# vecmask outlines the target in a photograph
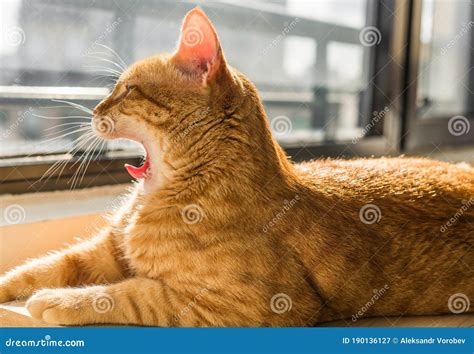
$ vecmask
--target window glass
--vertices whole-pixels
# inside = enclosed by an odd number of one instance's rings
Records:
[[[419,115],[423,118],[443,118],[457,114],[461,115],[471,110],[474,91],[472,87],[472,70],[473,62],[472,55],[474,26],[473,17],[473,3],[469,0],[423,0],[423,4],[420,37],[421,41],[418,88],[418,99]]]
[[[91,114],[73,109],[64,103],[50,100],[54,98],[74,102],[92,108],[113,84],[115,75],[125,66],[139,59],[162,52],[174,51],[183,15],[194,6],[188,2],[119,0],[111,1],[75,0],[4,0],[0,3],[2,27],[0,48],[0,156],[53,153],[67,151],[74,145],[73,141],[88,129],[72,132],[87,123],[87,118],[72,118]],[[345,141],[360,136],[366,117],[361,116],[361,103],[370,104],[364,97],[367,93],[370,54],[380,38],[368,43],[361,39],[361,33],[367,26],[368,5],[366,0],[324,0],[312,1],[300,0],[236,1],[206,1],[201,4],[216,27],[229,63],[250,77],[260,90],[273,129],[281,144],[296,146],[319,142]],[[109,149],[125,149],[134,144],[118,142],[108,146]],[[51,142],[47,139],[62,136]]]

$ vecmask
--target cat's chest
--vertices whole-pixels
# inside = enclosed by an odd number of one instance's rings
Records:
[[[136,275],[149,278],[163,278],[171,276],[176,277],[176,274],[186,275],[192,273],[199,273],[201,269],[206,263],[206,253],[199,251],[191,241],[185,237],[181,237],[160,230],[150,234],[130,233],[125,236],[125,241],[123,244],[124,254],[129,265]]]

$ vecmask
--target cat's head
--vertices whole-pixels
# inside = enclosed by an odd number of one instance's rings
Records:
[[[258,129],[268,136],[266,118],[258,122],[250,122],[251,118],[240,120],[241,116],[232,116],[236,110],[242,109],[263,111],[255,89],[245,77],[227,65],[217,34],[209,19],[199,7],[188,12],[184,20],[176,53],[159,55],[145,59],[134,64],[121,75],[113,91],[95,109],[92,124],[97,134],[106,139],[124,138],[136,141],[143,145],[147,153],[146,159],[141,167],[126,165],[128,172],[135,178],[145,180],[145,185],[156,187],[172,175],[175,170],[189,163],[205,164],[204,158],[211,159],[210,146],[220,141],[237,142],[236,133],[241,140],[250,139],[250,134],[259,135]],[[261,125],[260,129],[254,125]]]

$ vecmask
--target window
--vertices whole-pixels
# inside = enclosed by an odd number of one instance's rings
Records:
[[[410,150],[424,148],[431,150],[436,149],[442,145],[474,142],[474,132],[471,128],[474,123],[474,63],[473,59],[474,37],[474,8],[472,1],[466,0],[451,1],[447,0],[424,0],[414,4],[414,15],[412,28],[412,47],[411,64],[413,69],[409,74],[407,93],[407,99],[410,103],[407,112],[406,139],[406,148]]]
[[[2,35],[0,39],[0,172],[2,178],[1,192],[23,192],[124,182],[130,179],[122,168],[123,162],[138,157],[139,148],[133,142],[121,141],[101,145],[88,157],[93,159],[84,170],[78,170],[78,159],[84,156],[83,145],[88,137],[76,140],[87,131],[88,113],[76,105],[91,109],[107,94],[121,68],[142,58],[175,48],[183,15],[197,4],[203,7],[216,27],[229,63],[250,77],[260,90],[272,129],[282,146],[297,160],[326,155],[363,155],[396,153],[400,151],[402,131],[402,114],[415,104],[405,102],[405,61],[407,57],[411,2],[399,0],[382,1],[366,0],[318,0],[202,1],[198,3],[165,0],[137,1],[120,0],[101,2],[90,0],[8,0],[1,3]],[[442,5],[442,1],[426,0],[416,17],[423,13],[423,48],[420,55],[420,67],[431,61],[430,48],[441,45],[437,38],[451,35],[454,23],[467,13],[465,4],[460,1],[452,17],[444,19],[446,32],[429,30],[437,20],[432,10]],[[438,112],[455,107],[466,108],[473,103],[458,95],[466,81],[443,93],[438,88],[435,66],[420,79],[418,101],[435,102]],[[455,56],[467,66],[466,43],[459,41]],[[51,178],[39,180],[49,169]],[[455,68],[446,75],[458,75]]]
[[[420,53],[418,99],[422,106],[418,114],[421,118],[439,117],[453,115],[465,115],[469,110],[474,92],[472,77],[472,29],[474,25],[472,15],[472,3],[468,0],[448,1],[423,0],[420,36]]]

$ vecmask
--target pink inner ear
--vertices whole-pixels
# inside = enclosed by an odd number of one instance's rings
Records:
[[[176,58],[180,66],[187,72],[197,74],[205,74],[209,75],[215,72],[219,64],[216,58],[220,47],[217,35],[210,21],[200,8],[195,8],[188,13],[185,17],[181,33],[180,41],[178,50],[176,54]]]

